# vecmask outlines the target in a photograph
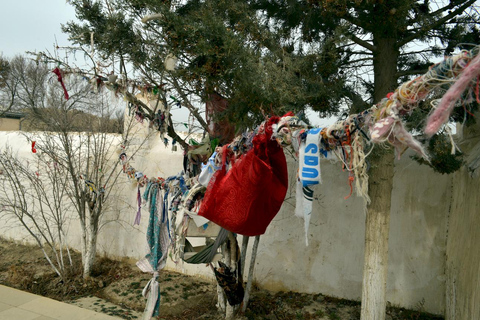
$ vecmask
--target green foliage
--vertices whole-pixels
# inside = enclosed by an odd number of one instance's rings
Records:
[[[256,125],[268,114],[281,114],[291,111],[298,113],[309,107],[323,115],[333,115],[351,104],[355,112],[377,102],[373,97],[383,96],[399,82],[403,82],[425,72],[432,63],[431,59],[450,53],[456,48],[465,48],[464,42],[479,43],[478,13],[469,9],[474,0],[453,1],[446,3],[410,0],[368,1],[325,0],[291,1],[261,0],[240,1],[212,0],[191,0],[179,2],[148,0],[114,0],[107,2],[88,0],[71,0],[81,23],[70,22],[63,27],[77,43],[90,46],[92,31],[95,49],[107,60],[117,57],[130,63],[142,76],[142,81],[161,88],[178,93],[184,102],[194,99],[205,103],[210,92],[217,92],[228,100],[228,109],[216,114],[217,118],[227,118],[242,129]],[[426,105],[411,115],[413,131],[421,128],[431,106]],[[164,62],[169,53],[179,58],[175,71],[165,71]],[[453,114],[453,119],[471,121],[467,112]],[[409,45],[414,41],[424,45],[425,49],[416,49]],[[153,14],[157,17],[142,24],[141,19]],[[432,45],[432,39],[440,40]]]
[[[336,312],[337,311],[330,311],[328,314],[328,318],[331,320],[339,320],[341,319]]]
[[[187,65],[180,67],[176,74],[194,85],[197,90],[215,90],[228,99],[230,107],[226,114],[234,122],[259,122],[261,113],[280,114],[290,111],[299,112],[307,106],[311,106],[317,110],[329,113],[336,109],[337,95],[331,95],[344,85],[343,79],[338,75],[334,60],[328,61],[326,55],[319,51],[304,53],[294,53],[291,44],[284,41],[268,27],[261,24],[253,10],[243,1],[207,1],[202,3],[188,2],[184,7],[179,7],[175,13],[169,12],[161,23],[168,22],[163,25],[167,33],[167,44],[177,55],[184,54],[192,57]],[[323,51],[334,55],[334,51]]]
[[[442,134],[435,134],[428,142],[427,151],[430,156],[430,162],[428,162],[416,155],[412,156],[412,158],[421,164],[425,164],[429,166],[436,172],[443,174],[449,174],[454,172],[458,170],[462,166],[464,162],[464,157],[462,152],[456,151],[454,155],[451,152],[452,147],[451,143],[446,135]]]
[[[294,40],[299,38],[309,44],[333,42],[340,72],[344,72],[348,79],[347,86],[342,86],[341,93],[354,104],[351,92],[345,88],[355,88],[356,92],[372,103],[379,102],[372,100],[373,93],[379,90],[377,97],[381,97],[388,92],[381,88],[383,84],[398,81],[402,82],[410,80],[412,76],[424,73],[432,64],[432,59],[452,53],[453,48],[463,48],[462,43],[479,44],[478,22],[479,16],[473,5],[473,1],[456,1],[446,2],[404,0],[374,1],[319,0],[297,1],[251,0],[252,6],[265,12],[270,24],[276,25],[286,39]],[[399,56],[396,62],[396,75],[388,71],[382,61],[387,58],[381,54],[390,50],[399,52]],[[414,41],[418,46],[409,45]],[[444,50],[441,45],[449,45]],[[378,70],[372,73],[372,68]],[[435,43],[432,39],[439,39]]]
[[[204,102],[213,90],[225,97],[229,103],[229,108],[221,115],[242,126],[252,125],[264,119],[264,114],[282,114],[289,111],[300,112],[309,106],[325,114],[331,114],[336,111],[345,87],[345,77],[339,72],[337,60],[341,57],[333,43],[318,43],[306,50],[298,51],[295,42],[282,37],[282,32],[263,24],[262,19],[248,2],[216,0],[184,2],[173,7],[169,2],[130,0],[110,1],[108,6],[96,1],[72,0],[78,18],[82,23],[68,22],[63,29],[77,43],[87,46],[91,44],[91,31],[94,38],[94,47],[108,60],[114,56],[119,56],[130,62],[149,82],[159,85],[166,81],[168,90],[182,90],[188,95],[194,95]],[[166,72],[163,62],[169,53],[179,58],[178,68],[172,72]],[[142,24],[139,19],[152,14],[158,14],[162,16]],[[174,79],[180,86],[171,85]]]
[[[457,150],[455,154],[451,154],[452,147],[450,139],[446,133],[440,133],[435,135],[426,142],[426,148],[427,152],[430,156],[430,162],[425,161],[424,159],[416,155],[411,157],[418,163],[428,165],[435,171],[442,174],[449,174],[459,170],[464,163],[464,154]],[[426,124],[426,120],[430,112],[432,100],[430,99],[420,103],[418,108],[414,109],[411,114],[405,117],[404,120],[409,131],[418,132],[422,132]],[[473,113],[477,111],[479,105],[473,97],[463,97],[462,101],[470,101],[470,103],[462,102],[462,107],[458,107],[454,109],[450,118],[451,122],[460,122],[467,127],[473,125],[476,121]],[[437,96],[433,95],[432,99],[437,98],[443,93],[437,93]]]
[[[476,119],[474,113],[479,110],[480,103],[476,101],[476,97],[462,97],[462,107],[455,108],[450,117],[452,121],[457,122],[463,123],[467,127],[472,125],[476,123]],[[465,101],[471,101],[468,103]]]
[[[92,32],[93,34],[93,41],[97,49],[109,56],[115,53],[131,53],[142,56],[138,53],[142,46],[142,39],[137,38],[134,31],[132,18],[127,18],[120,10],[112,12],[111,7],[105,8],[100,1],[86,0],[74,0],[70,3],[75,7],[77,18],[81,21],[85,21],[89,23],[77,24],[73,22],[69,22],[61,28],[62,30],[70,35],[70,40],[78,44],[90,44]]]

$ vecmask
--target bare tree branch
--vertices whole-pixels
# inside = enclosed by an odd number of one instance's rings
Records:
[[[184,101],[184,106],[190,111],[199,122],[202,127],[205,131],[208,131],[208,126],[204,119],[203,118],[199,113],[198,109],[191,104],[187,96],[184,92],[182,88],[175,77],[172,77],[171,80],[175,88],[182,98],[183,103]]]

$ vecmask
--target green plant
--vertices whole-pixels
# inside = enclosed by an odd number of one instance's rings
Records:
[[[335,312],[337,311],[330,311],[328,315],[329,319],[334,320],[339,320],[341,319],[337,313]]]
[[[323,317],[325,314],[323,310],[316,310],[315,312],[315,316],[319,317]]]
[[[299,312],[297,312],[296,315],[296,319],[303,320],[304,318],[304,317],[303,313]]]

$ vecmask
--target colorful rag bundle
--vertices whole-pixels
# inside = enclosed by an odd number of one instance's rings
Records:
[[[425,132],[429,137],[435,134],[448,119],[458,99],[468,88],[473,89],[480,80],[480,60],[479,47],[469,51],[464,51],[459,54],[449,57],[431,67],[429,71],[420,77],[403,84],[374,107],[372,121],[369,126],[372,142],[377,143],[387,141],[395,147],[398,158],[406,148],[411,148],[429,162],[429,158],[421,144],[405,128],[401,117],[408,114],[417,107],[419,102],[427,97],[433,90],[448,85],[452,85],[427,121]]]
[[[467,65],[459,77],[446,93],[443,97],[440,103],[428,119],[425,132],[429,137],[433,136],[448,119],[456,103],[462,94],[468,87],[472,85],[472,82],[476,82],[477,88],[476,87],[477,102],[480,103],[480,100],[478,96],[478,85],[480,81],[480,51],[475,58]]]

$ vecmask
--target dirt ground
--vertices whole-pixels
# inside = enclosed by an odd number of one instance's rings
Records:
[[[81,259],[78,253],[73,254],[74,265],[66,282],[61,281],[50,268],[41,251],[36,247],[23,245],[0,238],[0,284],[13,287],[126,319],[140,319],[145,303],[141,293],[151,276],[141,273],[130,261],[115,261],[102,257],[98,257],[91,279],[85,280],[81,277]],[[306,294],[291,292],[271,292],[254,286],[247,310],[239,319],[289,320],[293,319],[346,320],[360,319],[360,302],[333,298],[322,294]],[[160,319],[178,320],[183,319],[205,319],[218,320],[223,319],[216,307],[216,284],[212,281],[168,271],[162,271],[159,278],[161,297]],[[442,317],[400,308],[388,307],[386,320],[442,320]]]

